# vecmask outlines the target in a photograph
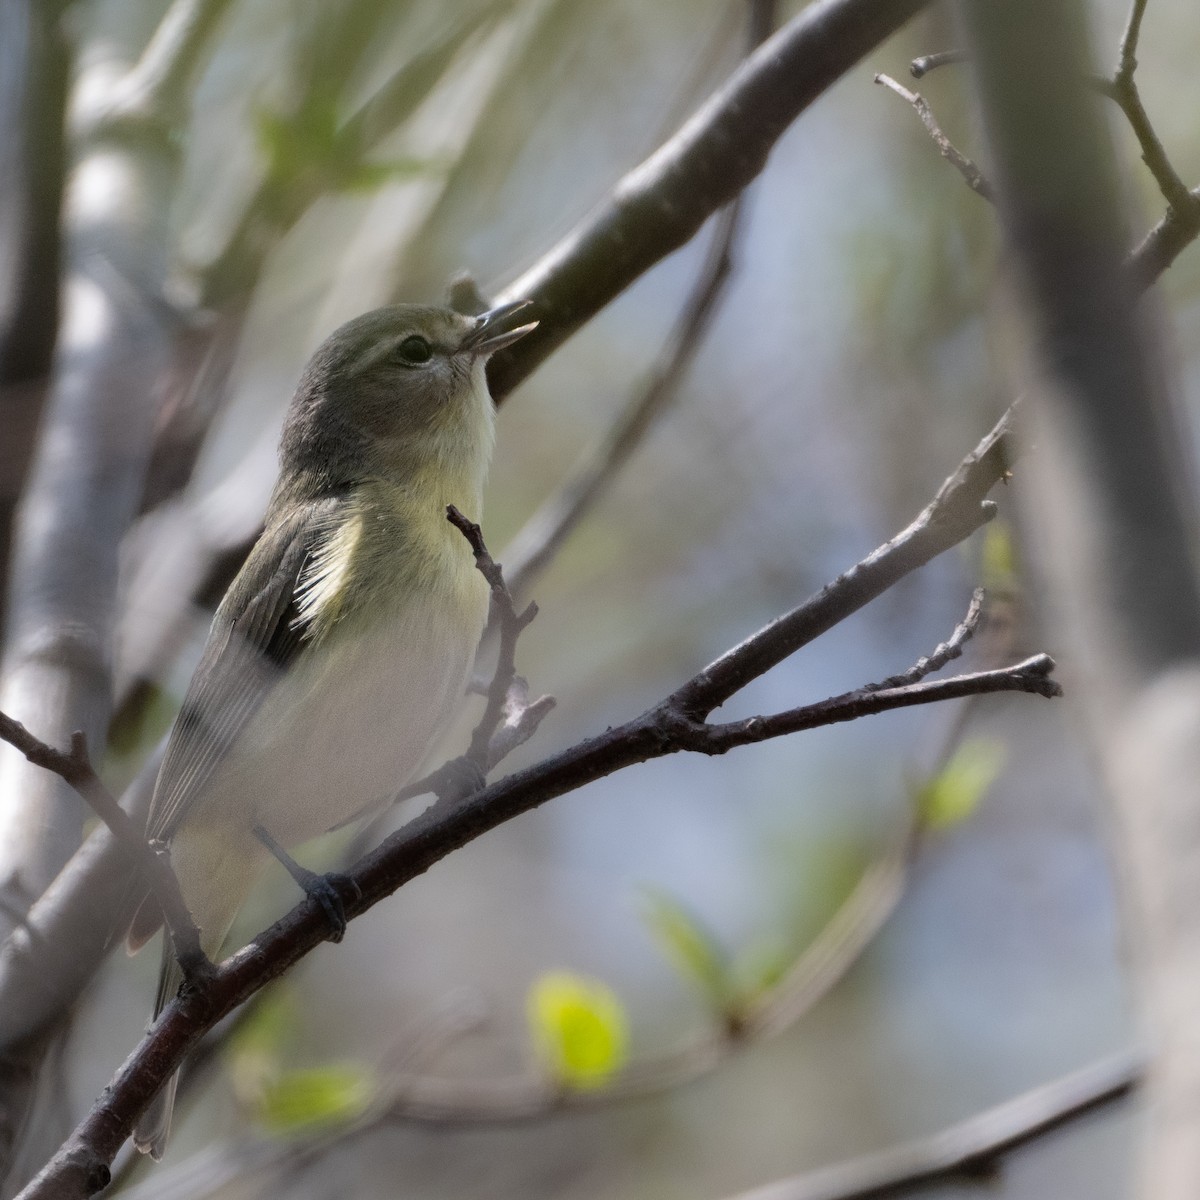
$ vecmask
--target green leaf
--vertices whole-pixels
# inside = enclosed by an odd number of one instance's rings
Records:
[[[285,1072],[263,1089],[258,1105],[258,1114],[264,1125],[277,1132],[285,1132],[322,1125],[346,1123],[361,1115],[369,1104],[375,1089],[371,1076],[364,1067],[352,1064],[338,1064],[323,1067]]]
[[[981,577],[984,588],[990,593],[1012,593],[1018,589],[1018,576],[1015,547],[1011,527],[1003,520],[994,520],[985,527],[981,553]]]
[[[235,1057],[244,1053],[252,1053],[278,1059],[287,1043],[294,1038],[299,1022],[298,1005],[292,988],[285,982],[271,988],[261,995],[248,1018],[242,1021],[229,1040],[228,1053]]]
[[[299,1021],[297,1008],[293,992],[287,984],[279,984],[265,992],[255,1005],[253,1011],[229,1039],[225,1055],[234,1092],[240,1101],[249,1108],[258,1109],[265,1090],[279,1078],[286,1045],[294,1039]]]
[[[728,1008],[734,993],[727,953],[712,932],[678,900],[664,892],[645,887],[642,891],[641,915],[667,957],[683,977],[694,983],[719,1013],[724,1014]]]
[[[780,937],[761,936],[754,939],[742,950],[738,952],[732,968],[732,974],[737,982],[737,996],[739,1005],[743,1006],[768,994],[782,981],[793,964],[795,957]]]
[[[999,742],[982,739],[972,739],[963,743],[939,774],[917,788],[914,798],[920,818],[932,829],[944,829],[960,822],[971,815],[1002,769],[1007,754]]]
[[[550,972],[534,981],[528,996],[527,1009],[532,1037],[539,1056],[554,1080],[567,1088],[585,1090],[601,1087],[628,1061],[628,1022],[624,1008],[615,993],[602,982],[566,972]]]

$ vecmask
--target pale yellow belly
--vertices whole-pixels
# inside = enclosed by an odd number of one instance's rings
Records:
[[[284,847],[296,846],[386,801],[417,774],[462,699],[486,612],[486,588],[457,605],[437,600],[397,606],[386,618],[367,627],[345,619],[325,645],[306,651],[273,689],[173,841],[172,857],[186,903],[201,927],[208,952],[215,952],[268,855],[252,832],[260,824]]]
[[[284,846],[296,845],[324,832],[389,797],[413,777],[444,730],[462,696],[482,624],[482,611],[466,623],[443,604],[425,601],[403,607],[366,628],[352,619],[343,621],[327,643],[303,654],[274,690],[247,729],[205,801],[203,819],[249,828],[261,823]]]

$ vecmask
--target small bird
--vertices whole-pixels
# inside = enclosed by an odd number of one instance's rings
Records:
[[[294,868],[283,852],[381,805],[413,777],[447,724],[463,691],[488,611],[488,590],[465,539],[445,518],[448,504],[478,515],[494,439],[493,408],[484,372],[488,356],[532,331],[537,321],[519,322],[528,302],[517,302],[471,317],[444,308],[398,305],[372,311],[341,326],[317,349],[304,371],[283,426],[279,475],[265,518],[265,528],[215,614],[207,641],[170,736],[150,809],[146,836],[170,843],[172,864],[207,955],[215,957],[259,872],[274,852]],[[133,1133],[137,1149],[160,1158],[169,1131],[177,1074],[153,1102]],[[132,953],[162,924],[161,911],[151,896],[140,905],[127,938]],[[155,1017],[177,992],[183,976],[165,937]]]

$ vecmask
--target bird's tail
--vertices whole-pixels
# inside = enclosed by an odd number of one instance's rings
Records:
[[[149,1154],[155,1161],[161,1160],[168,1138],[180,1072],[176,1070],[139,1119],[133,1133],[134,1146],[141,1152]],[[155,1020],[175,995],[184,979],[174,954],[170,937],[164,931],[162,959],[154,1011]]]

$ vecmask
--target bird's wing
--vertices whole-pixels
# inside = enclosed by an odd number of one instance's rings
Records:
[[[218,609],[203,652],[174,725],[155,789],[146,836],[168,841],[246,725],[299,652],[304,636],[298,595],[305,567],[337,527],[342,500],[332,498],[308,504],[285,524],[260,537]]]

